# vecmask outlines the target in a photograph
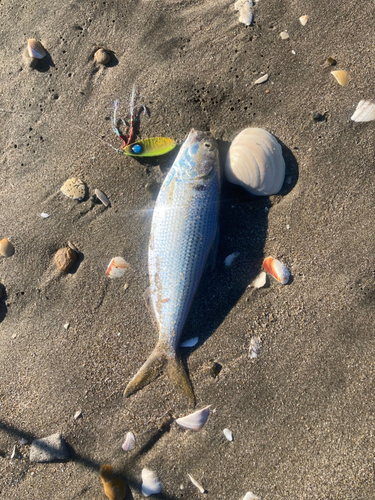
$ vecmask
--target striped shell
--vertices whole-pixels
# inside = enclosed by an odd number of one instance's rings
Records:
[[[282,186],[285,175],[285,162],[282,155],[281,147],[276,138],[264,129],[256,128],[247,128],[235,137],[229,149],[225,165],[225,173],[227,178],[231,183],[240,185],[253,195],[266,196],[278,193]]]

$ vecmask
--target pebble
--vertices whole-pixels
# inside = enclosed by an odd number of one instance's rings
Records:
[[[62,272],[67,273],[71,268],[75,262],[77,258],[77,253],[72,250],[72,249],[68,247],[65,247],[58,250],[55,255],[55,262],[58,267]]]
[[[0,241],[0,255],[5,257],[9,257],[13,255],[15,250],[14,247],[10,241],[6,238],[5,238]]]
[[[32,443],[30,449],[30,462],[49,462],[57,460],[67,460],[69,457],[69,453],[66,445],[60,433],[56,433],[47,437],[39,439],[35,439]]]
[[[61,188],[62,193],[68,197],[75,200],[79,200],[79,201],[83,200],[86,194],[86,187],[85,183],[81,180],[77,178],[70,178],[65,182]]]
[[[322,114],[316,111],[313,111],[312,113],[312,117],[313,121],[322,122],[320,121],[325,121],[325,115]]]
[[[282,40],[289,40],[289,34],[287,32],[283,31],[284,32],[281,32],[279,36],[280,36]]]
[[[94,58],[96,63],[99,64],[106,65],[110,62],[111,58],[110,54],[107,53],[102,47],[95,52]]]
[[[97,189],[94,190],[96,196],[105,207],[108,207],[110,203],[108,198],[107,197],[101,190]]]

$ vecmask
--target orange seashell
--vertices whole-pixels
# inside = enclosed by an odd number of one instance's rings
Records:
[[[125,270],[129,268],[129,264],[121,257],[114,257],[110,262],[107,268],[106,272],[106,276],[110,277],[111,278],[118,278],[120,277],[124,274]]]
[[[286,266],[278,260],[272,257],[268,257],[263,261],[263,266],[264,270],[270,274],[282,284],[287,284],[290,277],[290,273]]]

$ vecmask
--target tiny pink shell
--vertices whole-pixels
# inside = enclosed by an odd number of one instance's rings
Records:
[[[28,52],[30,57],[33,58],[38,59],[42,59],[46,56],[47,52],[46,51],[40,42],[35,39],[29,39],[28,42]]]
[[[278,260],[271,257],[267,257],[263,263],[263,268],[276,279],[283,284],[287,284],[290,277],[290,273],[286,266]]]
[[[122,446],[122,449],[125,451],[131,451],[135,446],[135,438],[133,433],[132,432],[128,432],[126,435],[125,440]]]

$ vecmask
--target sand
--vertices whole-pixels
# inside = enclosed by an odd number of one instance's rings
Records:
[[[0,311],[0,497],[6,499],[105,499],[98,471],[101,464],[110,463],[131,489],[128,499],[141,499],[141,468],[155,470],[164,488],[156,498],[172,500],[203,497],[187,478],[188,472],[203,484],[210,500],[242,500],[248,490],[263,499],[371,499],[374,487],[374,377],[375,373],[374,306],[374,123],[354,123],[349,120],[360,99],[373,99],[374,12],[370,2],[260,0],[254,9],[254,23],[250,27],[240,24],[232,0],[19,2],[10,0],[0,3],[1,35],[0,238],[9,238],[16,248],[13,257],[0,259],[0,282],[5,286]],[[119,115],[126,118],[133,83],[140,89],[141,101],[150,109],[150,117],[141,116],[139,139],[163,134],[183,142],[190,128],[209,130],[219,141],[222,158],[235,135],[246,126],[264,127],[281,141],[287,165],[287,180],[280,195],[259,199],[228,183],[223,185],[219,251],[215,270],[203,279],[182,338],[200,337],[199,345],[183,352],[196,397],[196,409],[212,404],[209,420],[199,433],[186,432],[172,424],[170,431],[158,431],[159,422],[169,411],[175,419],[192,409],[164,375],[129,399],[122,398],[125,386],[150,353],[158,337],[142,297],[148,285],[147,250],[153,203],[145,189],[147,183],[161,180],[177,152],[149,161],[120,156],[108,145],[121,146],[111,127],[114,99],[120,99]],[[30,441],[61,432],[71,451],[70,461],[50,464],[29,463],[29,445],[18,445],[20,437]],[[260,272],[263,258],[269,254],[285,262],[293,278],[285,287],[272,279],[269,287],[256,290],[247,287]],[[63,274],[55,267],[54,254],[70,240],[80,249],[81,257],[70,274]],[[23,54],[29,37],[40,39],[49,54],[37,69],[28,68]],[[83,202],[70,200],[59,191],[66,179],[76,176],[85,181],[90,192]],[[110,280],[104,273],[111,258],[121,254],[131,266],[122,279]],[[328,56],[337,59],[336,69],[349,70],[351,79],[347,87],[340,87],[323,63]],[[98,67],[92,58],[96,46],[114,51],[109,67]],[[110,198],[111,207],[91,203],[89,197],[98,187]],[[127,454],[120,449],[126,432],[132,430],[136,437],[136,448]],[[247,358],[250,341],[254,335],[261,339],[261,353],[254,361]],[[233,251],[240,254],[229,269],[222,262]],[[215,361],[222,369],[215,379],[208,370]],[[231,428],[235,441],[227,442],[221,430]],[[252,85],[264,72],[270,74],[267,83]],[[299,16],[310,15],[306,26],[300,25]],[[289,41],[279,39],[281,30],[290,33]],[[320,121],[312,120],[314,110],[325,117]],[[15,444],[19,458],[10,458]]]

